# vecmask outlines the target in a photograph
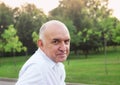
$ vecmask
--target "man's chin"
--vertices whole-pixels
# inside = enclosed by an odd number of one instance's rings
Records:
[[[66,57],[65,57],[61,59],[59,59],[59,62],[63,62],[66,61]]]

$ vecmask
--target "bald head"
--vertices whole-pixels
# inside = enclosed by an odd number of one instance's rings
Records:
[[[66,31],[69,34],[69,32],[67,28],[65,25],[65,24],[57,20],[51,20],[42,25],[39,32],[39,38],[44,41],[45,35],[48,34],[48,32],[54,32],[59,30],[63,30]],[[46,33],[47,32],[47,33]]]

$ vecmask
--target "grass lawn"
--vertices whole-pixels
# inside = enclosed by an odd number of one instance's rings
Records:
[[[67,75],[66,81],[69,82],[87,83],[89,84],[104,85],[120,85],[120,58],[119,60],[120,54],[116,52],[114,53],[109,53],[107,56],[107,57],[106,61],[104,55],[100,54],[102,55],[90,55],[88,59],[72,59],[68,60],[66,63],[65,61],[65,64]],[[72,57],[77,57],[73,55]],[[69,63],[68,65],[68,61],[69,61]]]
[[[67,75],[66,76],[66,82],[70,82],[83,83],[89,84],[104,85],[120,85],[120,53],[117,51],[111,51],[106,54],[106,58],[105,58],[104,54],[94,54],[88,55],[88,58],[86,59],[85,60],[84,55],[75,55],[71,54],[68,59],[68,60],[64,62],[66,70]],[[0,77],[5,77],[16,78],[18,77],[18,73],[21,67],[28,58],[28,57],[23,56],[25,57],[17,57],[5,58],[0,58]]]

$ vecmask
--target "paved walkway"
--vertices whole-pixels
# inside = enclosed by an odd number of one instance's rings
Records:
[[[0,78],[0,85],[15,85],[15,84],[17,80],[16,79],[6,78]],[[89,84],[84,84],[72,83],[67,83],[67,85],[87,85]]]
[[[4,78],[0,78],[0,85],[15,85],[15,84],[17,80],[16,79]]]

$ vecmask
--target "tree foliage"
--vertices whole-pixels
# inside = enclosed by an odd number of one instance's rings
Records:
[[[2,34],[2,33],[6,28],[7,30],[7,27],[11,24],[13,24],[13,13],[12,9],[8,7],[3,3],[1,3],[0,6],[0,34]]]
[[[100,47],[103,46],[103,38],[107,37],[108,42],[112,43],[113,41],[111,39],[113,35],[112,30],[114,29],[114,25],[115,23],[118,24],[115,21],[115,19],[112,19],[112,10],[110,9],[108,9],[108,0],[60,0],[60,5],[55,9],[50,12],[50,17],[53,16],[58,17],[56,16],[63,17],[64,15],[64,20],[62,21],[66,21],[66,18],[70,19],[73,23],[73,29],[77,31],[72,33],[74,34],[71,34],[72,38],[73,36],[77,37],[75,39],[73,38],[74,41],[71,46],[72,46],[73,50],[81,50],[86,54],[88,54],[90,50],[91,51],[96,51],[98,52]],[[114,32],[114,38],[116,33],[117,32]],[[69,24],[68,28],[70,26]],[[70,31],[72,31],[71,29]],[[118,39],[119,41],[119,38]]]
[[[39,38],[39,34],[38,34],[34,31],[32,34],[33,41],[36,45]]]
[[[2,34],[3,35],[1,35],[4,41],[2,42],[4,46],[1,48],[3,48],[5,52],[14,52],[12,53],[16,52],[27,51],[27,48],[24,46],[23,45],[21,41],[19,41],[19,37],[17,36],[17,32],[14,27],[15,26],[11,25],[8,27],[9,28],[5,30]]]
[[[35,31],[39,31],[40,26],[46,21],[46,16],[41,10],[36,8],[35,5],[30,4],[26,4],[28,5],[22,7],[21,9],[17,10],[19,12],[16,12],[16,16],[17,15],[15,18],[16,20],[15,25],[16,23],[15,27],[17,28],[18,32],[18,36],[19,36],[21,41],[22,41],[25,46],[27,46],[28,50],[28,53],[32,54],[36,48],[36,46],[32,40],[33,40],[32,37],[32,33]],[[20,14],[17,14],[18,13]]]
[[[120,20],[119,22],[116,18],[112,20],[114,20],[114,24],[113,22],[114,26],[113,24],[114,28],[113,30],[112,28],[111,35],[112,33],[112,38],[113,42],[120,44]]]

